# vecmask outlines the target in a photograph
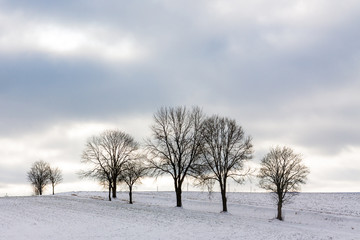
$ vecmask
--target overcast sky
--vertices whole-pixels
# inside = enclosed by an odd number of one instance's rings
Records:
[[[312,170],[303,191],[360,191],[360,2],[356,0],[335,1],[330,0],[220,1],[211,0],[195,1],[118,1],[79,0],[47,1],[0,0],[0,196],[15,194],[31,194],[32,189],[26,179],[26,173],[33,162],[42,159],[64,170],[64,183],[57,188],[62,191],[95,189],[96,183],[85,183],[75,173],[83,167],[79,161],[87,138],[108,129],[120,129],[132,135],[140,142],[149,136],[153,113],[161,106],[199,105],[209,115],[215,113],[235,119],[253,139],[255,154],[253,161],[255,166],[271,146],[286,145],[303,155],[305,164]],[[155,190],[155,185],[164,184],[148,180],[142,188]]]

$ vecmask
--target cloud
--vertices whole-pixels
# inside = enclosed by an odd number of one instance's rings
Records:
[[[0,72],[2,87],[0,91],[0,105],[4,118],[0,118],[0,128],[3,134],[19,133],[30,131],[35,131],[40,128],[65,121],[74,120],[80,121],[89,119],[106,121],[121,116],[134,113],[150,114],[167,99],[169,92],[162,90],[157,81],[151,73],[137,72],[133,69],[118,69],[108,66],[98,65],[92,62],[53,60],[39,56],[10,59],[0,59]],[[9,129],[9,125],[14,126]]]
[[[235,118],[254,139],[256,161],[274,145],[290,145],[324,165],[323,159],[333,155],[339,162],[342,152],[352,146],[360,146],[358,123],[360,119],[358,85],[360,57],[359,44],[360,3],[352,0],[337,3],[330,1],[216,1],[187,1],[183,2],[153,1],[143,3],[124,1],[64,1],[53,3],[38,1],[0,1],[0,105],[1,111],[0,126],[1,140],[7,147],[0,152],[3,159],[13,159],[15,165],[21,162],[46,157],[65,162],[64,168],[72,168],[69,164],[79,157],[84,139],[70,137],[71,134],[85,135],[97,130],[91,124],[120,128],[133,134],[140,140],[150,135],[148,127],[153,113],[161,106],[198,105],[208,114],[218,114]],[[24,145],[25,160],[10,144]],[[314,169],[322,167],[314,164]]]
[[[7,15],[0,12],[0,28],[2,33],[0,37],[0,51],[4,54],[20,54],[23,52],[34,52],[48,54],[52,56],[74,58],[74,57],[85,58],[99,58],[105,61],[126,62],[132,62],[144,58],[148,54],[145,46],[140,43],[131,33],[124,32],[120,30],[92,24],[81,25],[52,22],[46,22],[38,20],[28,20],[27,16],[20,14]]]

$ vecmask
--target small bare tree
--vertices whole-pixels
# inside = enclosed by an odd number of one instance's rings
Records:
[[[306,166],[302,164],[302,158],[300,154],[295,154],[291,148],[285,147],[282,148],[278,146],[276,148],[272,148],[268,154],[261,160],[261,167],[258,176],[260,178],[259,185],[260,187],[275,193],[275,198],[277,202],[277,219],[283,220],[282,213],[282,208],[283,204],[290,200],[290,199],[296,192],[300,190],[300,185],[305,183],[309,170]]]
[[[55,186],[63,181],[62,173],[60,169],[56,167],[57,168],[51,168],[50,166],[49,171],[49,180],[52,186],[52,193],[54,196],[54,190]]]
[[[190,110],[188,110],[184,107],[169,107],[165,108],[161,108],[158,112],[154,114],[154,119],[155,123],[151,127],[153,135],[153,140],[147,140],[147,148],[149,155],[149,166],[153,169],[156,176],[164,174],[169,174],[173,178],[176,196],[176,207],[182,207],[182,201],[181,197],[182,191],[182,185],[186,176],[192,175],[192,166],[199,160],[201,143],[200,129],[203,116],[202,112],[198,107],[194,107]]]
[[[134,152],[138,149],[138,143],[129,135],[123,132],[116,130],[107,130],[98,136],[94,136],[88,140],[82,155],[82,162],[90,165],[92,169],[80,172],[81,177],[88,177],[96,179],[101,183],[108,186],[109,190],[109,199],[111,202],[111,192],[113,198],[116,198],[117,184],[120,175],[124,165],[131,157]]]
[[[129,204],[133,204],[132,194],[133,186],[135,183],[139,183],[141,179],[142,178],[147,175],[148,171],[148,169],[145,165],[141,158],[136,158],[138,159],[131,160],[126,163],[122,172],[121,173],[119,178],[120,182],[124,182],[129,188]]]
[[[50,167],[48,163],[41,160],[40,161],[34,162],[30,170],[27,174],[28,181],[33,185],[34,189],[36,195],[42,195],[45,187],[49,182],[49,180],[50,170],[49,172]]]
[[[251,137],[245,137],[245,134],[241,126],[237,125],[237,121],[215,115],[206,119],[203,124],[202,131],[203,146],[202,147],[202,162],[196,166],[198,173],[198,179],[205,184],[215,180],[219,182],[222,198],[223,212],[227,212],[227,206],[226,187],[228,178],[231,178],[239,183],[243,182],[244,178],[249,172],[249,170],[244,171],[244,163],[248,160],[252,158],[252,148]]]

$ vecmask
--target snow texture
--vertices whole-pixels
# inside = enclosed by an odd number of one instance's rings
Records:
[[[183,208],[175,208],[175,192],[134,192],[134,205],[127,204],[128,196],[126,192],[119,193],[118,199],[110,202],[106,200],[107,192],[72,192],[48,196],[16,197],[6,197],[0,198],[0,239],[79,239],[197,239],[360,239],[360,193],[303,193],[294,198],[292,202],[284,207],[285,222],[275,220],[276,208],[269,193],[228,193],[228,207],[229,213],[221,213],[221,202],[219,193],[183,192]]]

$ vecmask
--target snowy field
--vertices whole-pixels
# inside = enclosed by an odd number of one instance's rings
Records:
[[[293,203],[284,207],[285,222],[274,220],[276,210],[268,193],[228,193],[228,207],[229,213],[220,213],[221,209],[220,193],[214,193],[209,197],[208,193],[194,192],[183,192],[183,208],[175,208],[175,194],[171,192],[135,192],[133,206],[127,203],[128,196],[126,192],[119,193],[118,199],[111,202],[106,201],[107,192],[73,192],[59,194],[54,196],[8,197],[0,198],[0,239],[32,239],[36,240],[41,239],[105,239],[109,240],[116,239],[355,239],[360,239],[360,193],[302,193],[294,199]]]

